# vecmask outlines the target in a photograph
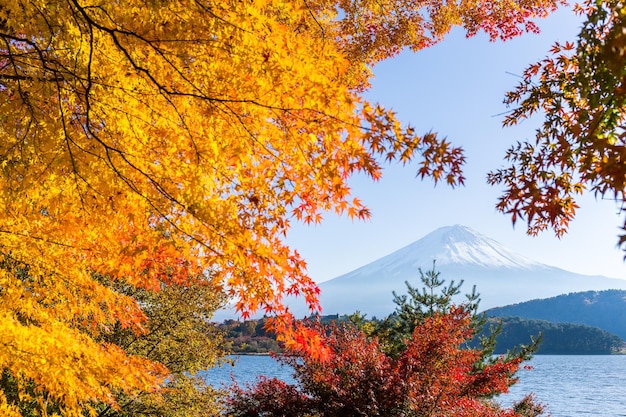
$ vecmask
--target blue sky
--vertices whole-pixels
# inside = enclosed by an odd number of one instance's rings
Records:
[[[556,41],[574,40],[580,27],[580,19],[566,8],[539,22],[542,31],[540,35],[528,34],[507,42],[490,42],[483,34],[467,40],[462,30],[456,30],[440,45],[415,53],[404,53],[377,66],[372,90],[367,94],[370,99],[396,111],[402,121],[415,127],[418,132],[435,131],[465,149],[468,162],[465,167],[466,185],[456,189],[415,178],[416,166],[386,165],[383,180],[375,183],[365,178],[356,177],[351,182],[355,194],[371,208],[372,218],[368,221],[354,221],[329,214],[321,225],[295,225],[287,241],[303,255],[309,266],[310,276],[319,282],[331,279],[377,259],[417,240],[438,227],[462,223],[498,241],[513,250],[532,259],[579,273],[607,276],[626,279],[626,265],[623,261],[623,252],[616,248],[618,227],[621,223],[618,206],[613,201],[597,201],[592,194],[584,196],[579,202],[581,208],[567,235],[559,240],[549,230],[538,237],[527,236],[524,223],[519,223],[513,228],[510,219],[494,210],[501,189],[486,184],[486,173],[503,165],[503,156],[508,146],[518,140],[532,139],[540,120],[531,120],[512,128],[502,128],[503,113],[508,110],[502,102],[505,92],[514,88],[520,80],[513,74],[521,74],[526,67],[546,56],[551,45]]]

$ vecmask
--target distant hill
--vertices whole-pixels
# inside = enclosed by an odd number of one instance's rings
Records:
[[[623,350],[624,342],[620,337],[606,331],[590,326],[567,323],[554,323],[541,320],[526,319],[518,317],[499,317],[490,319],[491,324],[502,320],[502,331],[496,340],[496,354],[500,354],[524,344],[529,344],[531,336],[536,337],[542,333],[542,341],[536,354],[553,354],[562,355],[575,354],[579,355],[600,354],[610,354]]]
[[[543,320],[558,323],[568,323],[581,324],[596,327],[612,333],[626,340],[626,290],[605,290],[603,291],[591,291],[572,293],[544,299],[538,299],[502,307],[492,308],[484,312],[491,317],[521,317],[529,319]]]

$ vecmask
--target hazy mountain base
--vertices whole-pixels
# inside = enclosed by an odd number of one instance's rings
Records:
[[[490,269],[478,267],[466,267],[437,264],[437,267],[448,280],[464,281],[464,289],[470,289],[475,285],[481,295],[481,310],[522,302],[533,299],[551,297],[570,292],[584,291],[599,288],[603,289],[626,288],[626,280],[609,279],[604,277],[593,277],[580,275],[557,269],[516,270],[508,269]],[[405,281],[416,282],[417,267],[412,272],[397,276],[389,275],[374,282],[361,275],[346,276],[320,284],[323,314],[350,314],[355,311],[360,311],[371,316],[383,317],[391,313],[394,307],[387,296],[394,291],[402,292]],[[306,310],[295,305],[293,310],[301,315],[306,315]]]

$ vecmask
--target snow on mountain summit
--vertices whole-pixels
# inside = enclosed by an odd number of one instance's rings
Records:
[[[487,267],[522,268],[527,269],[546,266],[524,257],[509,250],[500,243],[481,234],[465,226],[455,225],[437,229],[418,241],[394,253],[400,257],[413,257],[417,255],[421,258],[430,257],[440,265],[451,264],[470,264]]]
[[[549,267],[524,257],[509,250],[499,243],[465,226],[458,225],[439,228],[417,241],[361,268],[362,271],[374,267],[378,269],[383,268],[390,272],[408,268],[415,271],[419,268],[429,268],[435,260],[439,266],[448,265],[462,266],[462,265],[485,268],[515,268],[524,270]]]

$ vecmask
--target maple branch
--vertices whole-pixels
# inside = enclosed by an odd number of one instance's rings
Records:
[[[307,0],[304,0],[304,3],[310,15],[320,29],[322,34],[322,40],[325,38],[326,30],[318,20],[310,6]]]
[[[64,81],[64,77],[58,76],[53,78],[39,77],[35,77],[23,75],[5,74],[0,74],[0,80],[7,80],[16,81],[20,80],[27,81],[52,82]]]

